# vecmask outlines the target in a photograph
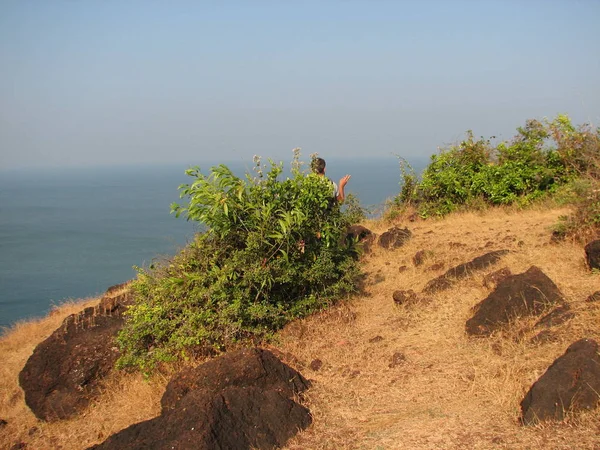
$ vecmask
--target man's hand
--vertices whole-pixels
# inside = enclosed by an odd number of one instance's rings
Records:
[[[344,201],[345,197],[345,194],[344,189],[346,185],[351,177],[350,175],[346,175],[340,179],[339,183],[338,194],[337,198],[340,203]]]

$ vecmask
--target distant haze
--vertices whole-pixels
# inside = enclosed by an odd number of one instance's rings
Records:
[[[193,164],[201,160],[250,161],[253,153],[289,161],[292,147],[302,147],[305,156],[315,151],[327,158],[352,158],[390,155],[423,156],[435,152],[437,147],[460,139],[469,128],[478,136],[508,139],[526,119],[568,113],[575,123],[600,121],[600,1],[471,0],[278,2],[274,1],[41,1],[0,1],[0,168],[174,163]]]

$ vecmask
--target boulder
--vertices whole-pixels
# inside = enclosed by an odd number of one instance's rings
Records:
[[[600,269],[600,240],[594,240],[586,245],[585,248],[586,260],[588,265],[590,269]]]
[[[305,390],[310,386],[310,382],[304,378],[301,374],[283,363],[268,350],[253,348],[228,353],[208,361],[194,368],[185,369],[177,374],[167,385],[165,392],[161,400],[161,405],[163,410],[176,408],[179,401],[186,396],[188,392],[198,390],[206,390],[212,392],[218,392],[226,386],[255,387],[280,391],[287,397],[291,398],[296,394]]]
[[[412,235],[411,231],[407,228],[393,227],[388,230],[381,235],[378,242],[380,246],[386,249],[395,249],[400,247],[408,241]]]
[[[544,327],[547,328],[560,325],[576,316],[570,309],[569,304],[564,304],[554,309],[549,313],[544,316],[535,324],[534,328]]]
[[[510,276],[499,283],[495,290],[487,297],[474,307],[474,315],[466,323],[466,332],[471,335],[488,335],[506,325],[512,320],[518,317],[542,314],[550,306],[564,304],[564,298],[557,287],[537,266],[533,266],[524,273]]]
[[[122,314],[133,300],[131,293],[122,286],[120,290],[110,289],[111,294],[106,293],[97,306],[86,308],[79,313],[68,316],[59,328],[35,348],[19,375],[19,383],[24,392],[26,404],[39,419],[49,421],[71,417],[87,406],[90,400],[99,393],[99,383],[112,369],[119,353],[114,341],[116,335],[123,325]]]
[[[425,293],[431,293],[447,289],[452,286],[452,281],[464,278],[476,271],[485,269],[499,261],[501,257],[508,253],[508,250],[497,250],[477,257],[472,260],[454,267],[445,272],[444,274],[428,282],[423,290]]]
[[[598,353],[598,345],[594,340],[582,339],[570,345],[564,355],[560,356],[532,386],[520,404],[522,412],[522,423],[528,425],[547,420],[562,420],[568,412],[575,412],[579,410],[596,408],[600,398],[600,357]]]
[[[163,406],[161,415],[153,419],[135,424],[111,436],[102,443],[90,448],[95,450],[164,449],[252,449],[269,449],[283,446],[298,430],[306,428],[312,421],[309,410],[294,401],[293,397],[310,385],[299,373],[282,363],[271,352],[260,349],[246,349],[226,354],[177,375],[169,384],[161,402]]]
[[[416,293],[412,290],[395,290],[392,296],[394,301],[396,305],[408,305],[418,303],[419,299]]]
[[[364,253],[369,253],[372,245],[375,240],[376,236],[372,231],[365,227],[361,225],[353,225],[347,228],[345,237],[344,242],[348,242],[348,240],[352,240],[358,242]]]

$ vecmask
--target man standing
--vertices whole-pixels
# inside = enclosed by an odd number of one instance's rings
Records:
[[[344,202],[345,196],[345,187],[351,177],[350,175],[346,175],[339,180],[339,189],[337,184],[330,180],[333,185],[334,189],[334,198],[340,203]],[[312,170],[319,176],[325,176],[326,167],[326,163],[324,159],[318,157],[313,159],[311,166]]]

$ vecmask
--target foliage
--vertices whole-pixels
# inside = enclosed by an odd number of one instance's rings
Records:
[[[324,307],[341,296],[355,289],[358,272],[353,243],[344,241],[344,230],[357,213],[355,207],[345,214],[333,199],[333,184],[324,177],[302,171],[297,151],[292,166],[292,176],[280,182],[282,165],[271,162],[268,171],[261,163],[260,158],[255,157],[255,174],[239,179],[224,165],[213,167],[207,176],[195,167],[186,172],[194,181],[179,187],[181,196],[187,198],[187,203],[171,205],[173,212],[204,224],[208,229],[170,261],[148,269],[139,269],[137,281],[133,282],[136,302],[128,311],[126,324],[118,339],[123,355],[118,363],[121,367],[132,366],[150,370],[157,362],[189,357],[195,352],[222,348],[240,341],[263,338],[292,320]]]
[[[594,133],[588,124],[575,129],[566,115],[560,115],[552,121],[528,120],[524,127],[517,128],[517,134],[512,140],[492,146],[491,141],[483,138],[475,140],[472,132],[468,130],[466,138],[459,144],[443,149],[432,157],[419,182],[401,166],[402,188],[396,200],[398,206],[413,204],[422,217],[439,216],[461,209],[484,205],[525,205],[536,199],[555,192],[558,187],[569,183],[586,171],[598,170],[593,155],[597,153],[598,132]]]

